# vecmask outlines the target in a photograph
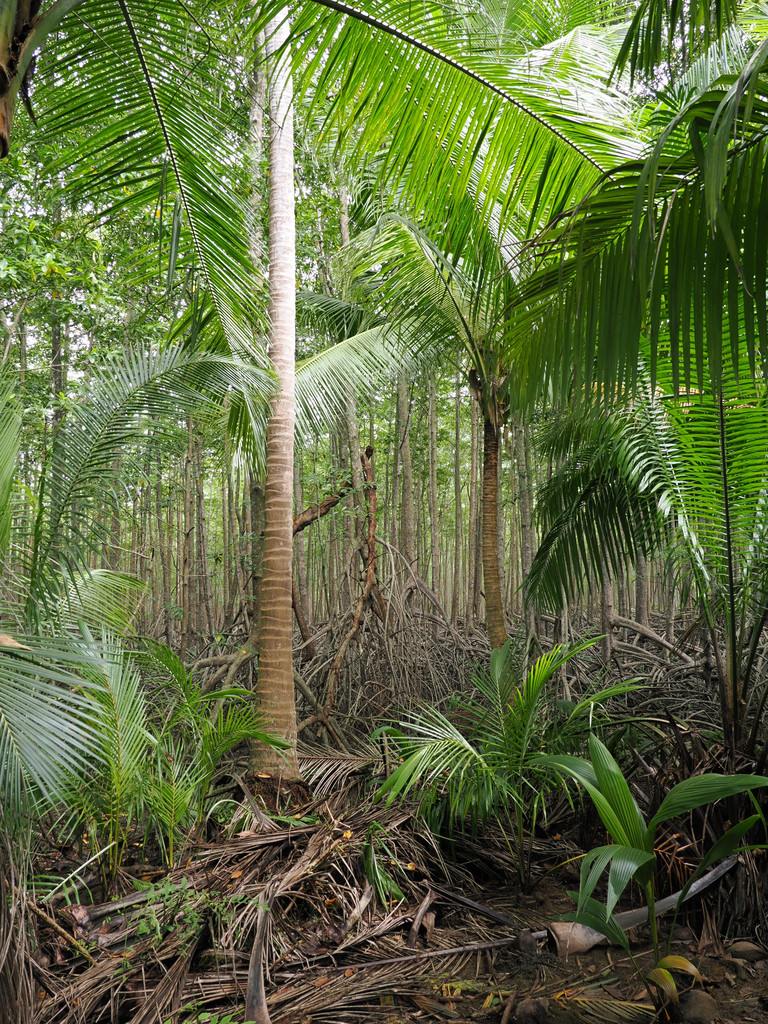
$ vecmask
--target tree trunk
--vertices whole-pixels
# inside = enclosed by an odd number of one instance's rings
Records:
[[[440,592],[440,566],[437,479],[437,425],[436,402],[436,385],[434,373],[430,373],[429,384],[428,430],[429,434],[429,479],[428,500],[430,523],[429,527],[431,566],[431,586],[436,595],[442,600]]]
[[[532,488],[529,473],[529,462],[524,424],[519,418],[515,426],[516,443],[516,456],[518,475],[521,546],[521,566],[523,582],[526,580],[531,568],[533,556]],[[534,637],[536,630],[534,610],[526,604],[524,609],[527,638]]]
[[[601,632],[605,635],[602,644],[603,656],[607,665],[613,653],[613,646],[612,623],[614,615],[614,592],[613,581],[610,567],[607,561],[603,558],[602,567],[601,606]]]
[[[32,18],[30,8],[33,0],[3,0],[0,4],[0,159],[5,158],[10,150],[10,140],[14,114],[17,85],[15,78],[16,65],[23,38],[20,38],[22,26]]]
[[[400,548],[407,563],[413,567],[416,561],[415,538],[415,517],[413,475],[410,446],[410,414],[407,381],[404,371],[400,371],[398,382],[398,416],[400,460],[402,467],[402,486]]]
[[[52,428],[55,433],[63,418],[64,414],[63,398],[66,386],[66,370],[64,350],[64,336],[59,311],[55,309],[51,326],[51,382],[53,413],[52,418]]]
[[[267,471],[261,621],[257,690],[267,729],[289,744],[283,752],[259,745],[252,748],[251,764],[288,778],[299,778],[292,655],[292,546],[293,458],[295,403],[295,226],[292,83],[284,52],[288,37],[288,20],[284,12],[268,28],[267,54],[268,60],[270,131],[270,188],[269,217],[270,311],[271,330],[269,352],[279,379],[279,392],[272,400],[267,432]]]
[[[294,557],[296,564],[296,593],[293,598],[297,606],[297,620],[307,620],[307,600],[308,584],[304,533],[296,533],[294,537]],[[294,461],[294,504],[297,513],[303,509],[304,505],[301,474],[302,466],[300,450],[296,446]]]
[[[185,466],[184,493],[184,523],[182,569],[182,601],[181,644],[180,658],[185,661],[190,638],[191,604],[191,557],[193,521],[191,471],[192,461],[192,432],[191,421],[188,421],[188,445]]]
[[[201,626],[205,625],[208,636],[212,637],[215,631],[213,619],[211,587],[209,568],[208,533],[207,528],[203,482],[203,467],[201,439],[198,435],[195,439],[194,457],[196,500],[196,536],[198,591],[198,603],[205,615],[205,619]]]
[[[500,583],[498,541],[498,462],[499,436],[497,428],[489,417],[484,417],[482,529],[482,555],[487,629],[492,649],[500,647],[508,640]]]
[[[478,422],[479,418],[478,403],[474,390],[470,390],[471,421],[470,448],[469,522],[468,536],[467,607],[467,630],[470,634],[474,627],[476,596],[476,578],[478,506],[479,472],[477,453],[478,449]]]
[[[461,557],[462,521],[463,515],[461,491],[461,463],[460,456],[461,424],[460,420],[461,400],[461,377],[460,368],[457,364],[456,377],[456,387],[454,409],[454,426],[455,432],[454,455],[454,497],[455,517],[454,530],[453,575],[451,610],[451,623],[455,627],[458,619],[461,578]]]
[[[171,644],[171,634],[170,615],[171,601],[169,553],[166,547],[166,532],[164,528],[162,481],[162,463],[158,454],[156,466],[157,475],[155,485],[155,509],[157,524],[157,546],[161,568],[161,591],[162,595],[161,616],[166,643]]]
[[[646,627],[649,623],[649,608],[648,563],[644,555],[638,554],[636,560],[635,606],[635,621]]]

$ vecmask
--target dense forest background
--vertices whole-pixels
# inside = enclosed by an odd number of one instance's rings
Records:
[[[544,841],[565,831],[582,861],[578,920],[629,949],[616,909],[633,878],[648,914],[654,968],[638,974],[656,1010],[678,995],[669,970],[699,972],[663,955],[654,910],[659,890],[686,887],[760,831],[766,764],[768,577],[768,232],[768,18],[762,4],[568,3],[304,4],[106,0],[0,1],[0,781],[0,996],[13,1020],[67,1020],[76,988],[93,1013],[133,1014],[101,977],[86,925],[130,906],[127,943],[145,932],[131,896],[139,882],[195,891],[193,940],[141,948],[185,966],[134,1022],[180,1018],[179,994],[202,946],[252,950],[248,973],[205,1003],[269,1022],[261,963],[301,944],[287,910],[271,934],[266,911],[329,857],[319,822],[358,813],[345,907],[331,944],[397,901],[416,900],[431,857],[449,879],[442,840],[478,866],[477,829],[496,850],[496,871],[529,894]],[[199,849],[211,842],[238,880],[237,841],[280,833],[280,872],[255,857],[239,891],[254,907],[214,929]],[[727,920],[762,937],[764,888],[759,856],[742,854],[740,903]],[[60,921],[73,962],[44,951]],[[297,859],[288,824],[311,830]],[[591,897],[606,870],[605,900]],[[580,785],[597,811],[575,799]]]

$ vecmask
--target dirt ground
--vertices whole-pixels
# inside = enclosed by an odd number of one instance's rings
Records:
[[[456,844],[449,859],[410,809],[364,805],[346,811],[323,801],[274,823],[266,819],[224,841],[197,844],[180,866],[167,873],[141,863],[123,868],[107,901],[94,892],[80,904],[46,904],[36,912],[32,957],[37,996],[35,1024],[236,1024],[244,1020],[244,1002],[259,916],[268,911],[266,938],[255,959],[263,965],[266,1005],[272,1024],[404,1024],[408,1022],[480,1022],[484,1024],[616,1024],[651,1021],[654,1015],[641,975],[653,967],[648,933],[634,932],[630,958],[623,949],[598,946],[563,960],[547,936],[547,925],[574,908],[567,891],[578,886],[578,862],[558,837],[537,847],[533,889],[527,893],[515,878],[515,862],[505,845],[492,837]],[[689,903],[677,923],[670,952],[694,963],[703,980],[675,972],[680,992],[693,988],[712,997],[687,1008],[683,1020],[768,1024],[768,954],[760,940],[765,911],[760,905],[761,867],[739,862],[712,887]],[[379,884],[395,883],[397,892],[383,893],[370,880],[378,874]],[[629,889],[625,910],[642,901]],[[746,914],[758,925],[739,931]]]

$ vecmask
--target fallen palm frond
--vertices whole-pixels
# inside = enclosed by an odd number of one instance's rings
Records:
[[[581,995],[571,997],[565,991],[554,998],[559,1006],[577,1015],[584,1024],[629,1024],[634,1021],[638,1022],[654,1020],[657,1010],[649,1003],[637,1002],[604,998],[591,998]]]
[[[443,864],[431,836],[422,835],[412,809],[364,803],[350,810],[329,797],[298,808],[259,833],[259,821],[225,842],[198,845],[187,865],[172,870],[154,884],[97,906],[64,905],[60,895],[46,903],[43,916],[33,915],[38,941],[34,971],[38,992],[34,1024],[72,1024],[121,1019],[136,1024],[187,1024],[205,1012],[243,1021],[250,979],[256,1000],[273,1024],[310,1020],[315,1024],[375,1024],[416,1011],[441,1019],[468,1019],[468,1008],[501,1005],[521,980],[537,995],[563,999],[584,1024],[609,1024],[636,1011],[622,1002],[616,1017],[608,999],[594,999],[578,980],[579,966],[563,963],[542,948],[529,950],[519,942],[520,932],[544,928],[543,912],[518,894],[487,893],[470,880],[470,847],[462,849],[463,869]],[[366,874],[365,850],[377,843],[378,866],[401,895],[381,892]],[[475,870],[496,863],[502,839],[489,836],[476,851]]]

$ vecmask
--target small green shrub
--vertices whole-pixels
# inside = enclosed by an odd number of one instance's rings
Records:
[[[678,994],[670,970],[682,970],[698,978],[698,971],[687,959],[676,956],[661,956],[655,907],[656,831],[662,823],[710,803],[768,785],[768,778],[762,776],[705,774],[688,778],[672,788],[663,800],[657,812],[646,822],[617,763],[605,745],[592,734],[589,738],[590,761],[561,755],[540,756],[537,763],[576,780],[589,794],[613,843],[589,851],[582,860],[579,892],[571,894],[577,902],[577,910],[565,918],[588,926],[629,951],[629,939],[614,916],[614,910],[622,894],[633,878],[640,886],[647,906],[656,962],[654,968],[643,977],[654,986],[675,1002]],[[763,817],[757,812],[730,828],[709,850],[681,892],[680,901],[684,899],[691,885],[704,871],[736,850],[747,832]],[[606,904],[592,898],[595,888],[605,869],[609,868]]]
[[[380,789],[376,798],[390,801],[413,794],[434,829],[474,827],[489,821],[496,821],[508,836],[517,858],[521,882],[529,883],[531,863],[531,836],[554,788],[562,788],[556,769],[537,760],[541,752],[573,752],[582,749],[600,714],[605,717],[604,703],[637,687],[629,681],[589,692],[576,702],[559,700],[553,678],[561,667],[595,641],[590,641],[569,649],[558,646],[539,658],[526,671],[522,671],[510,642],[492,653],[489,672],[477,672],[473,679],[476,696],[459,695],[450,718],[434,708],[424,708],[400,727],[382,730],[396,743],[402,761]]]

